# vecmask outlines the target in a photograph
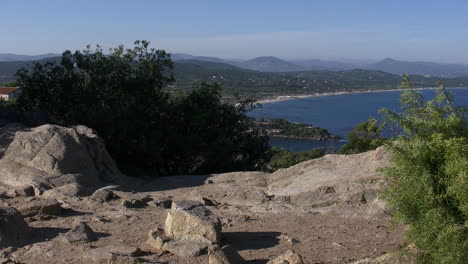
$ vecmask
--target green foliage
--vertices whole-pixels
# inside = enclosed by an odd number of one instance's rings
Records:
[[[244,102],[238,107],[222,103],[219,85],[205,83],[194,86],[191,92],[167,92],[166,87],[174,81],[170,73],[173,63],[169,55],[162,50],[150,49],[147,41],[136,41],[133,49],[126,49],[122,46],[110,50],[110,54],[104,54],[99,45],[94,51],[88,47],[85,51],[64,52],[59,65],[51,62],[33,64],[31,68],[23,68],[17,72],[18,83],[23,89],[23,94],[18,100],[19,107],[24,112],[40,109],[47,112],[52,122],[64,126],[82,124],[96,129],[104,140],[110,153],[124,172],[134,175],[169,175],[185,173],[196,173],[219,172],[234,169],[250,169],[255,166],[255,160],[267,147],[266,139],[258,136],[255,131],[247,134],[248,120],[244,112],[251,102]]]
[[[409,79],[406,75],[402,86],[404,90],[401,97],[404,110],[401,114],[384,110],[389,121],[396,123],[405,133],[391,144],[392,156],[392,166],[385,171],[389,184],[384,196],[397,211],[395,216],[399,219],[410,225],[407,235],[409,240],[424,252],[420,255],[420,263],[466,263],[468,256],[468,128],[463,109],[459,109],[453,106],[453,97],[441,84],[435,99],[425,102],[421,94],[413,90]]]
[[[281,168],[287,168],[299,163],[309,160],[321,157],[325,155],[324,149],[318,148],[303,152],[294,152],[284,149],[276,147],[272,147],[267,153],[269,160],[264,166],[264,170],[269,171],[275,171]]]
[[[206,173],[239,170],[253,170],[262,158],[268,147],[267,137],[260,136],[260,131],[252,128],[254,123],[245,113],[255,106],[251,100],[241,101],[236,105],[221,102],[221,89],[219,83],[200,83],[194,85],[191,92],[184,92],[171,96],[170,132],[165,137],[165,141],[172,147],[171,154],[166,157],[177,165],[168,174],[197,173]]]
[[[4,108],[13,109],[13,108],[15,105],[15,100],[6,100],[0,99],[0,107]]]
[[[18,85],[17,86],[17,81],[12,81],[8,82],[4,83],[4,85],[2,86],[9,87],[17,87]]]
[[[357,125],[352,132],[348,133],[347,138],[349,143],[343,146],[340,151],[341,154],[354,154],[376,149],[378,147],[383,145],[386,141],[385,139],[381,138],[380,134],[383,127],[374,119],[370,119]]]
[[[275,129],[280,130],[270,136],[275,136],[295,138],[300,138],[317,140],[332,139],[336,139],[338,138],[332,135],[325,129],[301,123],[293,123],[281,118],[274,118],[267,121],[263,120],[256,123],[259,128],[268,130]]]

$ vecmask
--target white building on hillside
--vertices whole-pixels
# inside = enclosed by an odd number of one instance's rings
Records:
[[[13,99],[19,96],[21,93],[22,92],[20,88],[16,87],[0,87],[0,98],[4,100],[8,100]]]

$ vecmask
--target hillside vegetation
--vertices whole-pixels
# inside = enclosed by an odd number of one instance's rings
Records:
[[[184,61],[180,61],[175,63],[174,75],[176,80],[174,87],[185,89],[190,89],[191,83],[195,81],[204,81],[219,82],[223,87],[223,92],[225,96],[232,96],[237,94],[257,99],[279,95],[324,93],[329,92],[396,89],[401,81],[401,76],[380,71],[359,69],[342,71],[310,71],[279,73],[251,71],[233,67],[222,63]],[[419,76],[411,76],[415,87],[435,87],[440,78]],[[448,86],[453,87],[468,86],[468,77],[461,77],[452,79],[442,79]]]
[[[274,118],[269,120],[262,120],[255,122],[255,126],[267,132],[269,136],[275,137],[292,138],[304,139],[313,140],[335,140],[339,139],[338,137],[329,133],[326,129],[302,123],[290,122],[284,119],[280,118]]]
[[[317,70],[313,71],[275,72],[263,72],[245,69],[231,64],[225,63],[221,60],[193,56],[180,58],[174,64],[173,72],[176,81],[169,85],[166,89],[175,89],[192,90],[192,82],[219,82],[223,88],[222,93],[224,98],[234,98],[235,94],[257,99],[280,95],[307,94],[347,91],[358,91],[396,89],[401,79],[400,75],[388,73],[377,70],[368,70],[360,69],[333,71]],[[412,79],[415,87],[435,87],[438,80],[442,80],[450,87],[468,86],[468,77],[448,78],[425,77],[420,75],[413,75]],[[19,68],[32,65],[32,61],[21,61],[17,62],[0,62],[0,84],[14,80],[14,74]],[[42,59],[39,63],[44,63],[49,61],[60,62],[60,57]]]

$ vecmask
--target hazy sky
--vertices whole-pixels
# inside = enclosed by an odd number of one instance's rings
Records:
[[[131,45],[137,39],[149,40],[154,47],[174,52],[182,52],[196,55],[215,56],[227,58],[249,58],[257,56],[271,55],[283,58],[360,59],[378,59],[389,57],[405,60],[419,60],[460,63],[468,64],[468,0],[308,0],[301,1],[245,0],[166,0],[127,0],[0,0],[0,53],[36,54],[52,52],[59,53],[67,49],[82,49],[88,44],[100,44],[106,48],[120,44]]]

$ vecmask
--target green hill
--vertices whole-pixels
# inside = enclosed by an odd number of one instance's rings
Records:
[[[176,80],[175,84],[168,88],[177,88],[189,90],[193,82],[218,82],[222,84],[224,97],[230,97],[236,94],[257,99],[281,95],[322,93],[326,92],[357,91],[395,89],[401,82],[402,76],[381,71],[360,69],[339,71],[323,71],[273,72],[261,72],[239,68],[230,64],[192,59],[177,60],[172,71]],[[450,87],[468,86],[468,77],[448,78],[425,77],[420,75],[411,76],[415,87],[435,87],[439,79],[443,81]],[[0,62],[0,84],[14,80],[14,75],[18,68],[28,66],[32,61],[18,61],[14,62]],[[39,62],[58,61],[59,57],[43,59]]]

